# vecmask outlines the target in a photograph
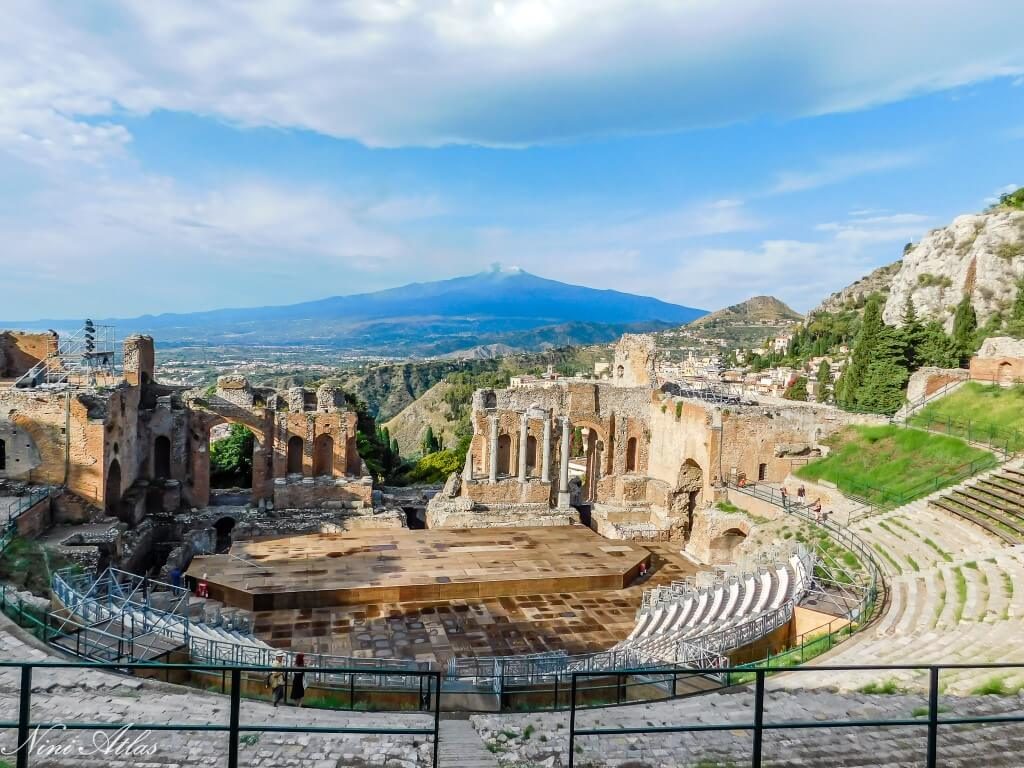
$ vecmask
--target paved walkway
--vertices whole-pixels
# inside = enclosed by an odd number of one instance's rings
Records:
[[[58,723],[82,722],[228,724],[229,699],[221,695],[96,670],[56,669],[33,672],[32,719]],[[240,740],[240,766],[284,768],[334,768],[338,766],[380,766],[384,768],[415,768],[432,764],[431,737],[409,736],[256,733],[244,734]],[[157,731],[146,736],[139,745],[152,755],[116,750],[100,731],[41,733],[29,765],[110,768],[114,766],[226,766],[228,743],[227,733]],[[356,727],[431,728],[433,717],[423,714],[390,714],[338,712],[287,707],[275,709],[267,703],[243,700],[240,723],[254,725],[311,725],[325,727]],[[0,616],[0,659],[44,661],[54,657]],[[18,708],[19,672],[15,668],[0,669],[0,719],[16,718]],[[0,749],[15,750],[16,731],[0,731]],[[46,746],[72,749],[69,755],[46,755]],[[108,753],[97,752],[94,743],[110,747]],[[0,761],[14,759],[0,755]]]

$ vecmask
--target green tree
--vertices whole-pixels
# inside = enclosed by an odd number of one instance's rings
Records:
[[[901,330],[904,339],[908,365],[911,370],[915,370],[920,365],[917,361],[917,350],[923,339],[923,325],[918,317],[912,296],[908,294],[901,316]]]
[[[805,376],[801,376],[784,391],[783,398],[798,401],[808,401],[808,381]]]
[[[914,354],[917,366],[930,366],[944,368],[953,368],[959,366],[959,355],[954,341],[944,330],[941,324],[937,321],[931,321],[923,326],[920,339]]]
[[[875,341],[872,356],[865,367],[863,376],[855,398],[856,407],[873,412],[892,414],[902,405],[905,399],[904,394],[909,375],[906,360],[906,349],[904,337],[897,329],[884,327]]]
[[[836,393],[837,402],[844,407],[849,408],[857,407],[860,389],[865,381],[867,369],[873,357],[880,338],[885,328],[881,315],[881,298],[874,294],[866,303],[849,364],[840,379]]]
[[[252,457],[254,445],[254,434],[242,424],[231,424],[228,437],[210,444],[210,464],[211,486],[216,487],[248,487],[252,485]]]
[[[831,366],[829,360],[822,360],[817,371],[817,380],[816,397],[817,401],[823,403],[828,401],[829,392],[832,382]]]
[[[1015,299],[1010,312],[1010,316],[1006,326],[1006,330],[1008,334],[1017,338],[1024,338],[1024,278],[1017,281],[1016,288],[1017,290]]]
[[[975,337],[978,328],[977,316],[970,299],[970,295],[965,295],[957,306],[955,311],[952,335],[959,357],[959,365],[964,366],[977,348]]]
[[[440,446],[439,442],[435,436],[432,426],[428,425],[421,443],[421,454],[425,456],[440,451]]]

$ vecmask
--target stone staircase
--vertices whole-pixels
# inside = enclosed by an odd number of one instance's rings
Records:
[[[498,759],[485,745],[468,719],[443,719],[440,725],[441,738],[439,743],[438,768],[498,768]]]
[[[1011,546],[1003,539],[961,517],[949,515],[924,499],[857,523],[853,528],[878,554],[890,582],[890,605],[878,622],[812,663],[849,665],[1011,662],[1024,659],[1018,642],[1024,627],[1024,546]],[[888,674],[878,672],[799,674],[776,677],[771,683],[786,688],[831,688],[850,691],[892,678],[898,687],[921,691],[927,682],[923,672],[907,671]],[[995,676],[990,671],[969,669],[943,672],[939,683],[946,692],[966,695],[979,690]],[[1013,690],[1024,684],[1024,667],[1001,674],[1003,688]]]
[[[934,506],[984,529],[1009,544],[1024,544],[1024,470],[1009,466],[959,486],[951,492],[930,501]]]

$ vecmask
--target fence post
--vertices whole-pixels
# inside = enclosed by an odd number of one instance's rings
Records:
[[[21,667],[21,676],[19,694],[19,711],[16,768],[27,768],[29,755],[29,743],[30,717],[31,708],[30,703],[31,693],[32,667],[27,664]]]
[[[927,757],[926,762],[927,768],[936,768],[937,762],[937,748],[939,673],[939,668],[932,665],[929,669],[929,689],[927,751]]]
[[[232,682],[230,700],[228,768],[237,768],[238,762],[239,724],[241,681],[241,671],[238,667],[231,670]]]
[[[577,673],[572,671],[570,699],[569,740],[568,768],[574,768],[575,748],[575,728],[577,681]],[[19,768],[24,768],[20,765]]]
[[[752,754],[752,768],[761,768],[762,760],[763,718],[765,683],[765,671],[762,667],[755,670],[756,677],[755,688],[754,726]]]
[[[442,680],[440,671],[436,671],[429,680],[436,686],[434,705],[434,733],[433,756],[433,768],[439,768],[439,749],[440,727],[440,708]]]

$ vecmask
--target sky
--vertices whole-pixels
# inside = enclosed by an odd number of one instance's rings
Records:
[[[623,290],[708,310],[769,293],[804,311],[875,267],[898,260],[904,244],[1024,183],[1024,4],[1015,0],[590,0],[385,0],[240,2],[12,0],[0,34],[0,320],[133,315],[296,302],[478,272],[497,262],[566,282]]]

